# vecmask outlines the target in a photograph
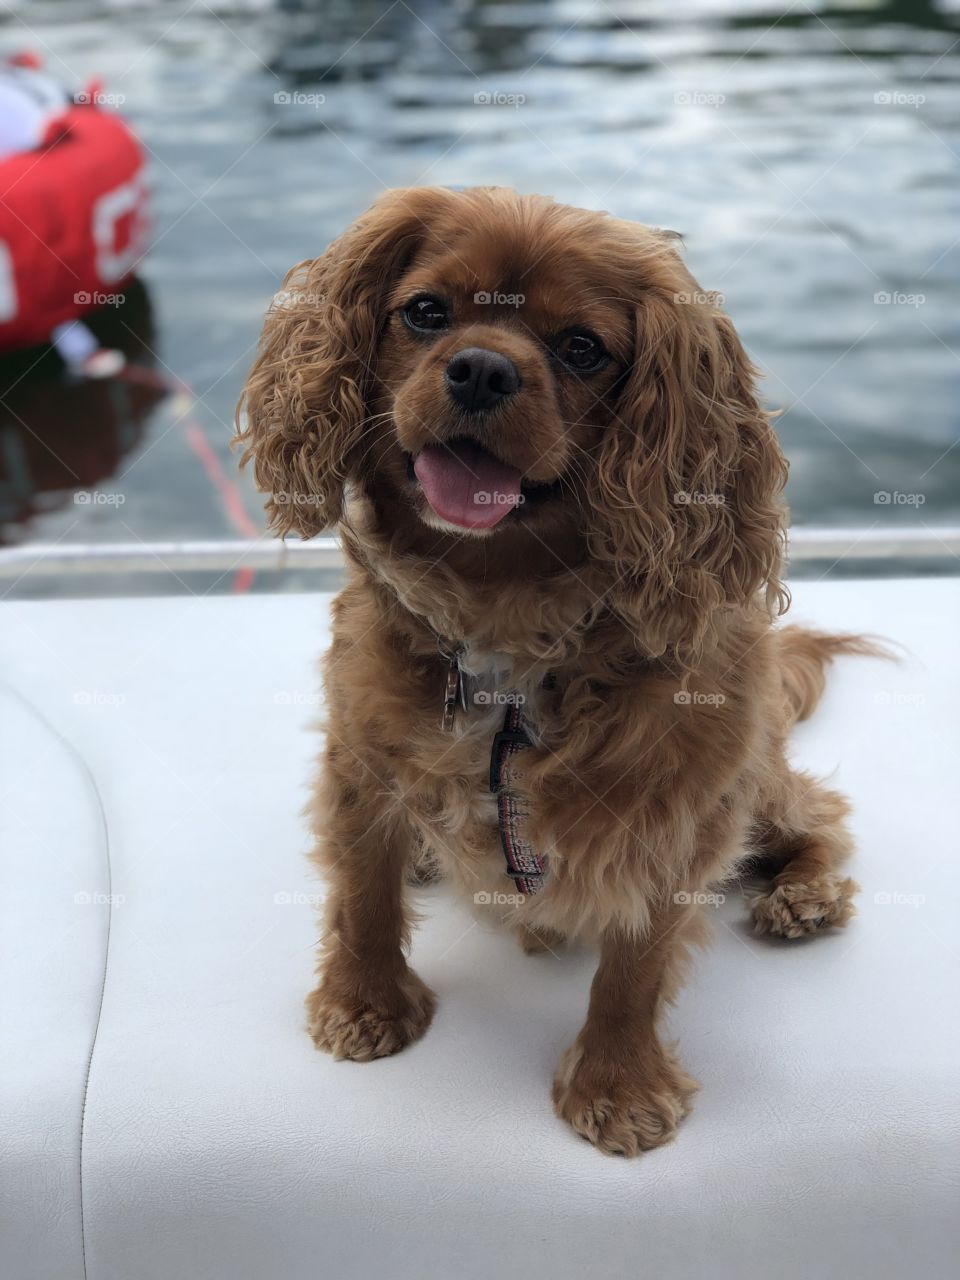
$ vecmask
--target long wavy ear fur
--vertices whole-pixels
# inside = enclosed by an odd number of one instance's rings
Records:
[[[609,593],[614,609],[634,626],[645,648],[656,655],[672,647],[680,656],[696,654],[719,611],[758,598],[772,616],[785,608],[787,596],[780,581],[784,511],[779,497],[788,471],[769,419],[755,396],[755,374],[729,318],[719,310],[712,295],[702,293],[671,246],[662,238],[643,254],[646,284],[637,291],[635,359],[624,380],[614,421],[602,445],[592,502],[596,522],[592,540],[594,554],[608,561],[617,584]]]
[[[266,317],[258,353],[245,384],[237,411],[238,440],[244,446],[241,465],[252,459],[257,487],[270,495],[266,507],[270,525],[281,534],[293,532],[307,538],[336,522],[341,513],[344,484],[350,475],[364,427],[376,350],[387,294],[423,239],[439,206],[457,197],[439,187],[389,191],[318,259],[303,261],[289,271]]]

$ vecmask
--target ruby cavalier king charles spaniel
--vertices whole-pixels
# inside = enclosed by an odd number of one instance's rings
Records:
[[[662,1014],[681,982],[690,945],[701,941],[712,887],[750,872],[758,890],[748,904],[758,931],[793,939],[847,924],[856,885],[839,870],[851,849],[844,798],[787,764],[784,745],[791,725],[814,710],[832,656],[873,650],[863,639],[774,626],[788,599],[780,581],[786,465],[734,325],[684,267],[674,234],[500,188],[390,191],[321,255],[292,269],[270,310],[240,405],[240,435],[275,530],[308,538],[336,524],[348,563],[348,579],[333,608],[333,641],[325,661],[327,737],[311,810],[318,862],[329,883],[318,985],[307,1000],[310,1035],[334,1057],[365,1061],[397,1052],[428,1030],[436,998],[409,964],[411,882],[443,874],[487,920],[498,918],[529,954],[580,939],[600,954],[583,1029],[561,1058],[552,1086],[555,1112],[603,1152],[633,1155],[671,1140],[697,1086],[661,1038]]]

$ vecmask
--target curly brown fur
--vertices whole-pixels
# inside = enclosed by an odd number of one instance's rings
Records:
[[[420,845],[468,899],[510,894],[487,777],[491,739],[502,720],[502,705],[473,701],[446,734],[437,724],[447,664],[440,650],[462,645],[471,680],[495,679],[523,697],[534,739],[517,786],[529,811],[529,836],[549,857],[544,891],[502,911],[528,951],[579,937],[601,948],[585,1029],[563,1059],[553,1088],[556,1111],[600,1149],[630,1155],[670,1139],[695,1087],[660,1038],[661,1015],[678,983],[688,947],[703,935],[701,896],[754,850],[772,884],[751,904],[757,928],[791,937],[847,921],[853,884],[835,873],[849,849],[844,800],[788,766],[784,749],[789,725],[812,710],[834,654],[865,651],[860,640],[773,627],[786,602],[780,576],[785,464],[734,326],[690,276],[670,234],[501,189],[389,192],[320,258],[294,267],[266,321],[261,348],[244,392],[242,438],[276,530],[310,536],[337,520],[351,571],[334,608],[334,640],[326,658],[327,736],[312,812],[317,861],[331,883],[318,989],[308,998],[309,1028],[320,1048],[360,1060],[394,1052],[425,1032],[434,1000],[405,961],[411,919],[404,888]],[[491,528],[461,527],[438,513],[419,480],[423,451],[435,448],[494,459],[501,473],[521,476],[523,502]],[[477,347],[511,363],[518,385],[484,413],[464,410],[450,388],[452,358]],[[560,336],[574,330],[600,340],[608,358],[588,374],[563,364]],[[408,307],[424,297],[443,322],[428,333],[412,331]],[[524,295],[522,304],[478,302],[479,293]]]

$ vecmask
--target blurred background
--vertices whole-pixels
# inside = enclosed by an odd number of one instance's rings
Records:
[[[960,523],[960,324],[957,311],[960,0],[774,4],[766,0],[403,0],[375,5],[354,0],[0,0],[0,293],[0,556],[8,556],[0,595],[270,589],[281,581],[275,573],[50,574],[29,548],[112,542],[128,544],[263,537],[262,501],[230,450],[233,410],[265,310],[289,264],[318,253],[386,187],[417,184],[507,184],[682,232],[690,265],[703,286],[718,291],[758,366],[791,464],[789,495],[795,526],[945,530]],[[855,550],[797,572],[955,572],[945,541],[943,558],[859,564]],[[330,574],[285,574],[283,587],[330,581]]]

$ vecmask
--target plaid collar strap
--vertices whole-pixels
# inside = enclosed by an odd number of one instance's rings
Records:
[[[513,879],[519,892],[525,896],[534,895],[542,889],[546,873],[546,861],[523,836],[522,832],[527,813],[524,802],[513,788],[520,775],[517,768],[519,756],[532,745],[524,720],[521,706],[512,700],[507,707],[502,728],[494,737],[491,751],[489,785],[497,800],[499,833],[508,876]]]

